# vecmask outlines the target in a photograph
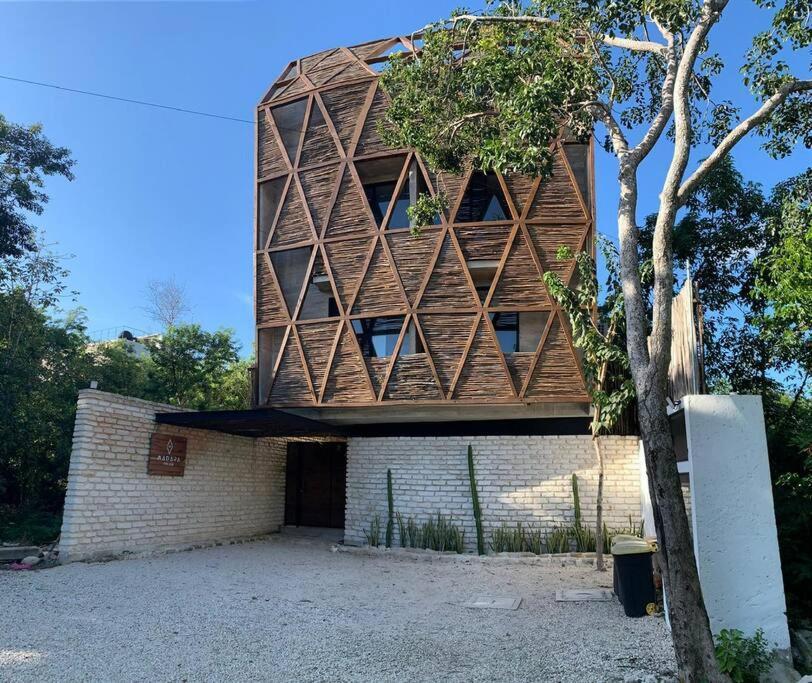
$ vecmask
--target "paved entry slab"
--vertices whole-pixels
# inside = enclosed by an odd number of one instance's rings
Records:
[[[469,608],[486,609],[517,610],[521,603],[522,597],[508,596],[499,597],[489,596],[478,596],[472,601],[464,605]]]
[[[612,591],[605,589],[595,588],[597,589],[573,589],[556,591],[556,601],[563,602],[592,601],[611,601],[613,597]]]

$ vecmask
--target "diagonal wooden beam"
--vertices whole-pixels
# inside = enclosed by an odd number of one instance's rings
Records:
[[[522,387],[519,393],[519,398],[524,399],[543,349],[552,326],[552,323],[555,317],[555,311],[550,311],[543,331],[536,350],[532,359],[525,379]]]
[[[404,315],[404,321],[399,334],[384,377],[381,384],[381,388],[377,397],[377,402],[382,402],[389,380],[400,355],[400,352],[408,325],[411,318],[411,314]]]
[[[487,312],[483,314],[483,320],[487,329],[487,333],[491,336],[491,341],[495,349],[500,360],[503,371],[504,372],[513,397],[517,397],[517,391],[513,383],[509,369],[506,362],[505,356],[499,344],[495,329],[488,313]]]
[[[416,314],[414,314],[412,318],[414,323],[415,329],[419,336],[431,371],[438,390],[439,395],[445,397],[445,393],[443,390],[442,383],[436,369],[433,357],[422,328],[422,326]]]
[[[292,174],[289,174],[286,180],[282,191],[280,200],[274,215],[263,249],[267,250],[270,249],[270,245],[283,207],[284,207],[292,180]]]
[[[474,317],[473,325],[461,354],[459,363],[450,384],[447,395],[448,399],[452,398],[455,389],[462,372],[463,368],[467,361],[469,352],[478,330],[484,313],[480,310]]]
[[[316,400],[316,394],[310,373],[310,369],[305,356],[301,340],[298,334],[297,326],[295,324],[290,326],[294,340],[297,346],[300,359],[310,393],[315,403]]]

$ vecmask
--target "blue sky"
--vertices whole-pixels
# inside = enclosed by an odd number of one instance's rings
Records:
[[[38,221],[59,252],[70,254],[71,286],[80,291],[79,303],[86,308],[91,331],[125,325],[144,330],[155,328],[142,311],[146,281],[173,276],[186,287],[193,310],[192,318],[207,328],[232,327],[249,354],[252,341],[252,266],[253,128],[249,124],[196,117],[0,80],[0,110],[8,119],[21,123],[41,122],[52,141],[70,148],[77,162],[75,182],[53,179],[47,184],[52,200]],[[397,3],[364,0],[305,2],[0,2],[0,74],[248,119],[260,97],[288,61],[324,49],[410,31],[440,17],[458,3],[441,0],[414,0]],[[736,2],[717,29],[715,46],[732,65],[744,53],[752,30],[764,25],[765,13],[744,2]],[[753,140],[740,146],[735,156],[746,176],[768,187],[808,166],[808,153],[801,151],[782,161],[770,161]],[[599,155],[597,166],[598,229],[615,236],[616,169],[613,157]],[[654,207],[667,148],[647,161],[642,173],[641,217]],[[733,68],[715,90],[718,99],[731,98],[749,111],[753,106]]]

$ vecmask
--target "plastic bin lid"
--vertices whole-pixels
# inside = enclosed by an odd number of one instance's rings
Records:
[[[649,553],[655,552],[656,546],[651,542],[632,535],[620,534],[613,537],[611,545],[611,555],[625,555]]]

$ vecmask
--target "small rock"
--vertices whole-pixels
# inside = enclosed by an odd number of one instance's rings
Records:
[[[34,555],[25,557],[21,560],[21,564],[29,565],[30,566],[34,566],[41,562],[41,558],[38,556],[32,556]]]
[[[801,670],[812,670],[812,631],[803,629],[793,629],[791,633],[793,655],[798,665]]]
[[[760,683],[798,683],[802,676],[793,668],[791,663],[787,661],[787,658],[779,654],[774,654],[771,665],[768,671],[759,677]]]

